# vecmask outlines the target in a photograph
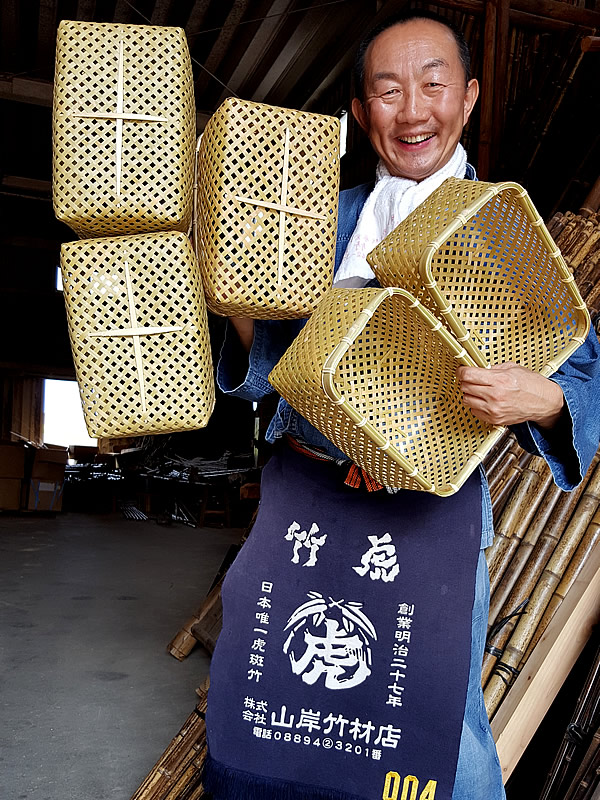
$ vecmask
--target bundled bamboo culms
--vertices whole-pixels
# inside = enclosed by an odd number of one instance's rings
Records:
[[[495,467],[493,473],[488,474],[489,487],[491,495],[497,489],[498,485],[504,482],[507,473],[511,466],[518,462],[519,458],[523,455],[524,451],[518,444],[515,437],[509,437],[510,445],[508,449],[504,454]]]
[[[529,537],[529,531],[523,538],[522,542],[513,558],[523,559],[526,565],[522,570],[507,600],[497,617],[506,621],[502,626],[496,626],[497,630],[492,630],[488,636],[482,669],[482,684],[485,686],[495,665],[518,622],[518,617],[514,616],[515,612],[531,595],[584,490],[592,470],[592,466],[580,486],[571,493],[561,492],[549,518],[548,523],[539,533],[537,540],[532,542],[533,536]],[[594,468],[597,456],[593,463]]]
[[[598,796],[596,791],[600,783],[600,728],[595,733],[591,743],[580,767],[570,787],[565,796],[565,800],[593,800]]]
[[[499,706],[510,684],[510,680],[518,673],[518,669],[528,645],[535,633],[537,626],[550,599],[600,503],[600,468],[596,466],[586,489],[569,524],[560,538],[534,590],[527,607],[527,613],[520,618],[510,639],[503,652],[502,661],[497,662],[494,672],[484,690],[484,695],[487,713],[491,719]]]
[[[490,592],[493,593],[508,563],[529,525],[552,479],[550,470],[541,456],[533,457],[520,474],[518,481],[504,508],[495,531],[494,543],[485,551],[490,575]]]
[[[550,621],[558,609],[567,593],[578,577],[585,563],[600,541],[600,509],[594,515],[586,530],[584,535],[559,584],[554,592],[523,658],[523,663],[527,660],[533,649],[545,631]]]
[[[206,752],[206,731],[204,717],[206,710],[208,678],[201,688],[197,690],[200,698],[195,709],[189,716],[180,730],[130,800],[193,800],[203,796],[201,774]]]
[[[494,587],[491,591],[489,615],[489,626],[491,627],[505,608],[510,594],[526,563],[539,537],[545,528],[556,505],[563,492],[556,484],[551,484],[545,492],[537,508],[536,513],[522,539],[517,542],[516,552],[512,550],[509,562],[503,566],[500,580],[495,582]],[[486,559],[488,556],[489,549],[486,553]]]
[[[504,435],[494,446],[486,456],[482,463],[487,475],[488,482],[492,479],[497,469],[499,464],[506,455],[515,441],[514,435],[507,429]]]
[[[502,511],[522,473],[523,469],[526,467],[533,456],[523,451],[517,463],[514,463],[509,467],[504,476],[504,480],[497,485],[491,494],[492,506],[494,518],[494,524],[496,524]]]
[[[600,649],[598,649],[582,690],[579,696],[572,716],[559,749],[549,772],[539,800],[558,800],[559,796],[564,796],[564,789],[563,784],[568,770],[575,761],[575,752],[580,746],[582,736],[587,735],[594,725],[594,717],[598,715],[598,701],[600,697]]]

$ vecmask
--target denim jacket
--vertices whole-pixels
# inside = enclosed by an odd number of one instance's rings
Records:
[[[600,345],[593,329],[587,339],[576,352],[551,378],[563,389],[569,416],[551,435],[546,436],[534,424],[524,423],[512,427],[521,446],[530,452],[544,457],[551,469],[556,484],[564,490],[571,490],[581,481],[598,447],[600,440]],[[217,370],[218,386],[225,393],[256,402],[274,390],[268,381],[268,375],[307,320],[256,320],[254,324],[254,340],[249,356],[243,351],[235,330],[228,324]],[[266,439],[272,443],[287,433],[299,440],[319,447],[338,458],[347,458],[332,443],[280,397],[276,412],[267,430]],[[340,193],[334,275],[339,266],[366,199],[373,187],[371,182]],[[482,547],[490,546],[493,538],[492,505],[486,478],[481,469],[482,497]],[[465,178],[476,179],[474,169],[468,164]]]

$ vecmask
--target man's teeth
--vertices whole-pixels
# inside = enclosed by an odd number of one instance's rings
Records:
[[[424,135],[413,136],[403,137],[399,137],[402,142],[411,144],[415,143],[419,143],[428,139],[432,138],[433,134],[426,134]]]

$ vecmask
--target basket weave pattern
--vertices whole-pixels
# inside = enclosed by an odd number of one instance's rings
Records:
[[[206,424],[214,406],[214,386],[206,310],[197,263],[190,242],[183,233],[161,233],[128,237],[106,238],[62,244],[61,267],[70,338],[86,424],[91,437],[126,436],[172,432],[201,428]]]
[[[208,306],[215,313],[226,316],[244,316],[262,319],[298,318],[308,316],[330,285],[334,262],[339,176],[339,121],[332,117],[274,107],[230,98],[212,116],[203,135],[199,151],[196,241]]]
[[[516,183],[491,184],[451,178],[446,181],[378,246],[367,257],[382,285],[403,287],[412,293],[435,315],[443,320],[479,366],[513,361],[545,375],[551,375],[584,340],[589,329],[589,318],[572,276],[526,192]]]
[[[174,230],[187,231],[191,222],[195,133],[195,110],[191,64],[184,32],[179,28],[61,21],[58,32],[53,110],[53,198],[55,214],[82,238]]]
[[[462,394],[454,373],[458,364],[473,364],[463,349],[429,312],[417,303],[411,295],[400,289],[351,290],[335,289],[330,291],[269,376],[270,382],[287,401],[350,458],[382,484],[405,489],[421,489],[445,496],[456,491],[502,434],[502,429],[490,426],[476,418],[462,403]]]

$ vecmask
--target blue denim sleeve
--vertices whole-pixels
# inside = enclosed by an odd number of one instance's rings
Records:
[[[529,451],[543,456],[551,468],[555,483],[564,490],[570,491],[581,482],[600,443],[600,344],[593,328],[585,341],[551,378],[563,391],[568,415],[555,431],[545,434],[534,423],[525,423],[512,427],[521,446]]]
[[[242,346],[237,333],[228,319],[225,337],[221,350],[217,370],[217,384],[225,394],[256,402],[274,391],[268,380],[268,375],[297,335],[305,320],[255,320],[253,342],[249,355]]]

